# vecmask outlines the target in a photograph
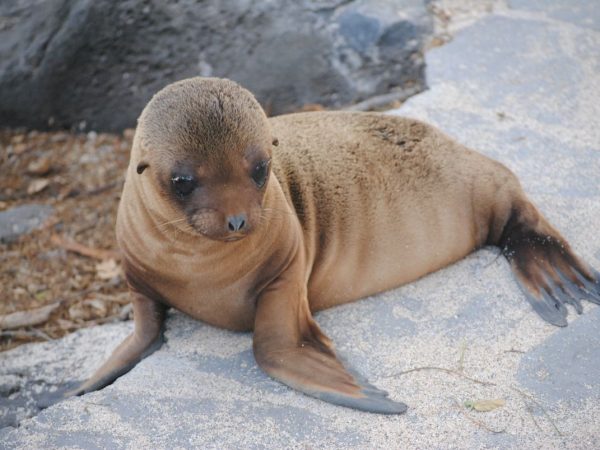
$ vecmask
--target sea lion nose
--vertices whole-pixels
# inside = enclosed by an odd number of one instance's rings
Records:
[[[228,228],[231,232],[235,232],[240,231],[245,227],[247,218],[245,214],[238,214],[240,215],[230,216],[227,218]]]

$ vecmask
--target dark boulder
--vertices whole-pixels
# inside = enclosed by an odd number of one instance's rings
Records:
[[[0,3],[0,126],[24,126],[32,128],[75,127],[82,129],[118,130],[135,125],[135,120],[152,94],[170,82],[196,75],[226,77],[236,80],[254,92],[269,113],[275,114],[293,110],[311,102],[336,107],[394,91],[402,94],[424,86],[422,48],[432,25],[423,0],[367,0],[361,1],[307,0],[255,1],[250,0],[162,1],[125,0],[117,2],[105,0],[20,0]]]

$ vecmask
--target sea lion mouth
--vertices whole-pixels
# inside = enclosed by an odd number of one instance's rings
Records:
[[[229,236],[220,240],[227,242],[235,242],[240,240],[246,237],[246,235],[238,235],[234,236]]]
[[[224,242],[228,243],[229,242],[236,242],[241,240],[248,236],[249,232],[239,233],[220,234],[216,233],[211,233],[210,231],[206,230],[199,229],[192,225],[192,227],[197,234],[203,237],[213,241]]]

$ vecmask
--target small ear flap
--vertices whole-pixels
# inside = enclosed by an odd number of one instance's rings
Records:
[[[142,174],[144,171],[149,165],[149,164],[143,161],[139,163],[137,167],[137,172],[138,174]]]
[[[274,146],[278,146],[279,142],[277,138],[275,137],[273,137],[272,144]]]

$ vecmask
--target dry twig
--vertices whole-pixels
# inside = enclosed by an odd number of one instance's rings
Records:
[[[563,437],[563,435],[553,420],[549,415],[546,409],[532,396],[517,388],[513,386],[510,386],[510,389],[520,394],[523,398],[527,398],[539,408],[550,423],[556,432],[559,436]],[[532,416],[533,419],[533,413]],[[535,423],[535,418],[534,421]]]
[[[459,371],[451,369],[441,367],[431,366],[425,366],[421,367],[418,367],[400,372],[394,375],[398,376],[414,372],[428,370],[440,371],[456,375],[463,378],[481,385],[492,386],[496,386],[496,384],[492,382],[483,381],[468,376]]]
[[[478,384],[490,386],[497,386],[497,384],[476,379],[463,374],[462,372],[442,367],[430,366],[424,366],[422,367],[418,367],[397,373],[396,375],[401,375],[413,372],[428,370],[442,371],[443,372],[453,374]],[[507,386],[512,390],[516,392],[522,396],[524,400],[527,399],[537,406],[542,412],[546,418],[550,423],[558,435],[562,437],[564,436],[546,410],[534,397],[513,386]],[[524,402],[528,411],[529,411],[537,428],[540,428],[531,411],[526,402]],[[492,430],[488,430],[496,433],[499,431]],[[480,425],[485,427],[484,424],[478,424]],[[471,417],[467,417],[473,421]],[[505,431],[503,430],[499,432]]]
[[[51,240],[53,244],[61,247],[68,251],[70,251],[91,258],[101,260],[107,260],[112,259],[119,260],[120,256],[117,251],[101,249],[86,246],[63,236],[56,235],[52,235]]]
[[[57,302],[35,309],[23,311],[19,311],[9,314],[0,316],[0,329],[5,330],[10,330],[18,328],[38,325],[47,322],[50,316],[61,304],[61,302]]]

